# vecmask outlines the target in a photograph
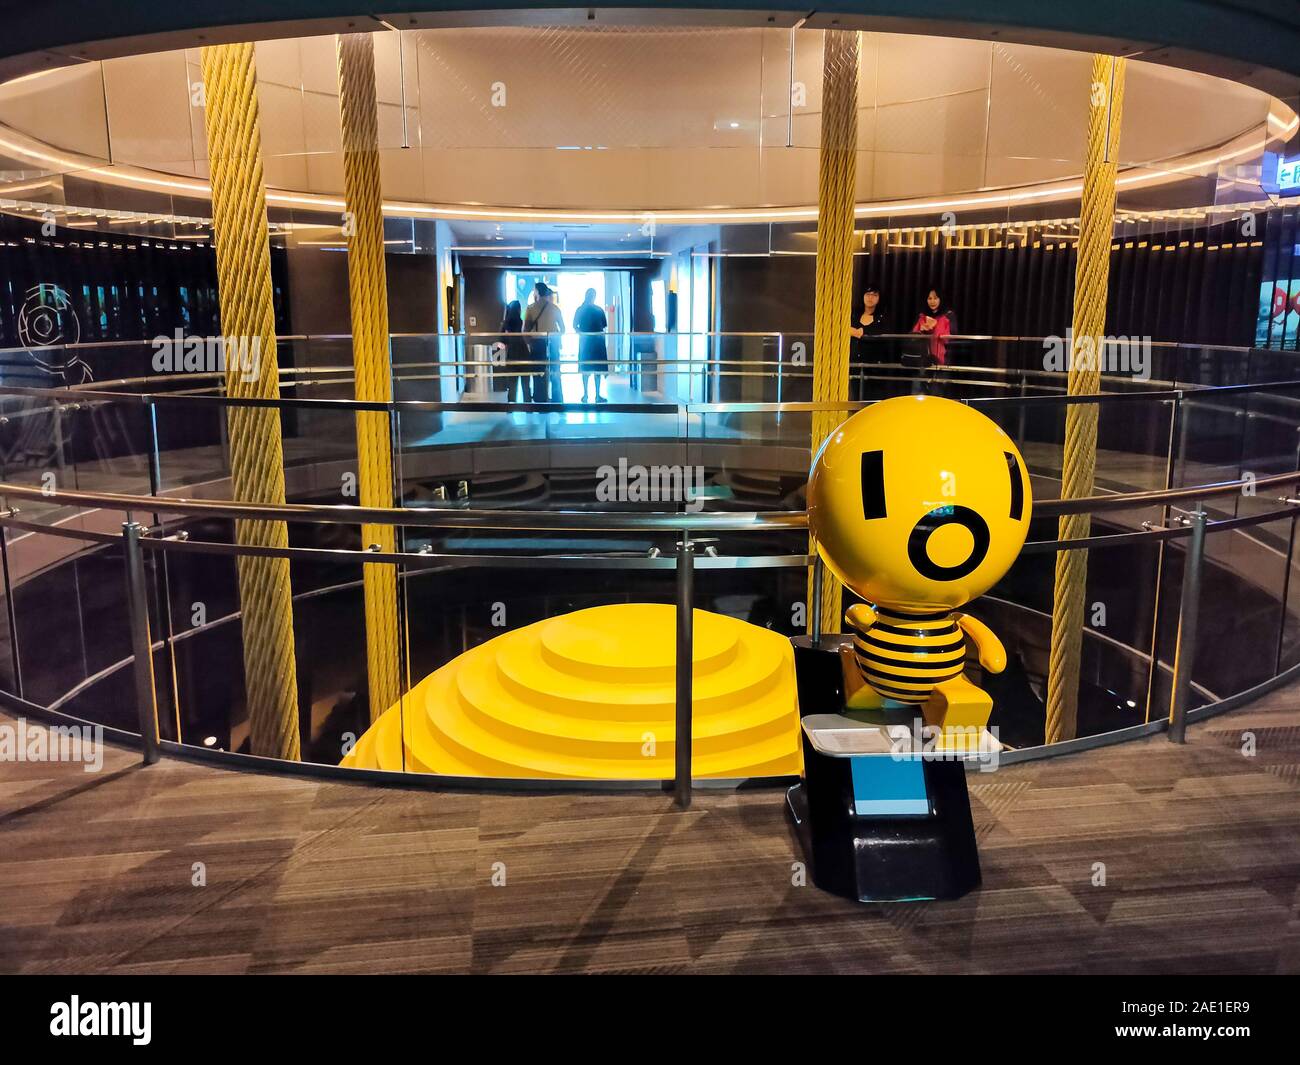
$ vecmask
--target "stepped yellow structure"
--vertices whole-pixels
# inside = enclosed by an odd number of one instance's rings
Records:
[[[581,610],[504,634],[464,653],[424,679],[367,730],[341,764],[349,767],[484,777],[602,779],[670,779],[674,774],[675,607],[655,604],[620,604]],[[797,774],[802,764],[792,647],[789,640],[769,630],[711,612],[694,611],[694,776],[720,778]]]

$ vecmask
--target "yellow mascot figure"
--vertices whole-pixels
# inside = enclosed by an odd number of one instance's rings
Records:
[[[987,725],[993,700],[962,674],[968,642],[986,671],[1004,670],[1007,654],[993,631],[958,609],[985,592],[1009,570],[1025,540],[1030,522],[1031,490],[1023,459],[1011,438],[995,423],[967,405],[933,396],[911,395],[878,402],[854,414],[828,437],[815,460],[808,489],[809,526],[819,554],[831,571],[863,601],[844,614],[853,644],[841,647],[846,711],[856,717],[876,718],[919,706],[926,725],[938,731],[940,746],[963,746]]]

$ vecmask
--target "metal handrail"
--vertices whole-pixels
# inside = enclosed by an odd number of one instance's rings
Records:
[[[366,524],[488,531],[590,531],[668,530],[763,531],[807,529],[807,512],[657,512],[496,510],[454,506],[418,508],[384,508],[337,504],[261,504],[192,499],[158,495],[139,496],[119,493],[49,490],[35,486],[0,482],[0,497],[43,500],[47,503],[124,512],[152,511],[196,517],[273,520],[335,524]],[[1247,478],[1182,488],[1035,502],[1034,512],[1037,517],[1055,517],[1067,514],[1135,509],[1233,494],[1248,486],[1255,491],[1300,483],[1300,470],[1258,478]]]
[[[702,358],[647,358],[643,352],[634,358],[610,357],[611,366],[641,369],[645,367],[680,366],[696,369],[732,365],[769,367],[788,377],[810,377],[811,373],[780,359],[706,356]],[[976,376],[1013,375],[1017,377],[1061,379],[1061,372],[1027,367],[983,366],[954,363],[932,369],[949,377],[958,374]],[[320,366],[299,365],[279,367],[282,387],[303,387],[317,382],[299,379],[311,375],[338,378],[333,383],[344,383],[352,379],[353,367],[349,365]],[[503,369],[548,365],[539,360],[502,361],[449,359],[433,361],[396,361],[395,370],[405,371],[453,367],[492,367]],[[123,386],[135,386],[158,382],[176,382],[179,375],[157,373],[92,382],[60,390],[35,389],[39,392],[63,391],[83,395]],[[212,381],[215,389],[225,380],[225,372],[215,371],[187,371],[183,376],[186,381]],[[871,369],[904,370],[899,362],[850,361],[851,368],[859,370]],[[442,374],[415,375],[404,372],[394,375],[397,381],[440,379]],[[571,361],[557,366],[561,374],[578,374],[582,370]],[[1257,386],[1208,386],[1188,383],[1180,387],[1190,391],[1218,387],[1252,388]],[[721,375],[745,375],[735,371],[720,370]],[[159,395],[174,396],[178,392],[166,392]],[[138,396],[135,392],[124,395]],[[806,365],[811,368],[811,358]]]
[[[197,517],[273,520],[335,524],[365,524],[501,531],[601,531],[705,529],[721,531],[756,531],[807,528],[806,512],[736,513],[609,512],[489,510],[454,507],[406,508],[383,508],[346,505],[233,503],[162,496],[136,496],[116,493],[45,491],[38,487],[0,483],[0,497],[40,499],[50,503],[123,512],[153,511]]]
[[[603,333],[608,338],[624,337],[669,339],[725,337],[812,337],[813,329],[803,330],[753,331],[621,331]],[[157,338],[143,338],[102,341],[82,341],[78,343],[0,348],[0,359],[9,353],[20,354],[30,352],[152,346]],[[422,339],[448,342],[528,334],[503,334],[501,330],[489,331],[405,333],[390,332],[390,339]],[[1205,344],[1185,341],[1152,341],[1150,347],[1165,349],[1209,350],[1242,353],[1260,349],[1246,345]],[[949,340],[1012,343],[1039,343],[1054,338],[1042,335],[954,334],[949,335]],[[318,342],[352,340],[351,333],[330,334],[283,334],[276,337],[277,342]],[[913,332],[876,334],[884,339],[916,338]],[[160,338],[171,341],[173,337],[160,334]],[[568,336],[581,335],[571,331]]]
[[[181,392],[122,392],[78,387],[48,388],[0,384],[0,395],[43,399],[70,404],[110,403],[161,404],[213,404],[220,407],[271,407],[279,409],[331,409],[343,411],[404,412],[523,412],[554,413],[568,411],[671,414],[763,412],[788,413],[858,409],[868,401],[813,402],[666,401],[586,403],[564,402],[529,403],[485,400],[472,401],[394,400],[386,403],[337,398],[255,398],[199,393],[194,389]],[[1097,404],[1110,402],[1179,400],[1193,395],[1199,403],[1222,395],[1281,393],[1300,389],[1300,378],[1286,380],[1232,385],[1195,385],[1078,395],[1050,395],[964,398],[958,401],[971,405],[1054,405]],[[948,366],[935,369],[949,376],[957,373],[1035,375],[1063,378],[1053,372],[985,367]],[[896,363],[855,364],[860,368],[902,370]],[[705,368],[711,360],[695,360],[692,365]],[[123,382],[155,380],[159,378],[119,379]],[[187,379],[205,377],[209,374],[186,374]],[[302,383],[288,382],[283,387],[294,387]]]

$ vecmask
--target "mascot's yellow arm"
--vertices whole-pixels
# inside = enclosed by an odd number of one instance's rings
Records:
[[[866,632],[877,621],[877,616],[874,610],[863,604],[855,604],[846,611],[845,618],[851,627],[862,633]]]
[[[1006,669],[1007,657],[1003,644],[990,628],[977,619],[968,615],[958,614],[956,618],[958,625],[975,645],[978,652],[978,659],[981,666],[990,672],[999,673]]]

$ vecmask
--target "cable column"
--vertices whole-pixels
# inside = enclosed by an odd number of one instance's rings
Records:
[[[338,35],[337,52],[345,195],[344,231],[346,235],[356,397],[358,401],[390,403],[392,390],[373,37],[367,33]],[[366,563],[363,568],[370,716],[372,723],[401,698],[396,566]],[[360,505],[389,508],[394,505],[392,439],[388,412],[357,411],[356,426]],[[392,525],[362,525],[363,543],[391,553],[396,547]]]
[[[1126,60],[1099,54],[1093,57],[1086,161],[1083,184],[1068,376],[1069,396],[1095,395],[1099,392],[1104,343],[1109,268],[1116,197],[1116,182]],[[1057,552],[1046,713],[1046,743],[1072,739],[1077,733],[1077,713],[1088,560],[1087,550]],[[1095,403],[1078,403],[1067,406],[1061,498],[1080,498],[1093,494],[1096,454],[1098,407]],[[1089,513],[1063,515],[1059,520],[1059,539],[1087,538],[1091,529]]]
[[[238,399],[279,399],[279,384],[260,124],[253,43],[202,48],[206,133],[212,190],[213,239],[216,252],[221,323],[226,355],[225,384],[227,396]],[[289,561],[284,558],[239,556],[238,572],[251,753],[291,761],[301,757]],[[279,412],[275,407],[233,406],[227,411],[232,495],[238,503],[285,504],[284,464]],[[241,546],[288,547],[287,525],[281,521],[240,520],[235,523],[236,542]]]
[[[857,31],[825,30],[824,37],[822,111],[820,132],[815,321],[813,344],[813,401],[819,403],[846,403],[848,399],[850,322],[852,314],[854,215],[856,192],[857,110],[860,35]],[[822,571],[820,632],[839,633],[841,624],[841,589],[838,581],[828,569]],[[844,419],[846,411],[815,411],[812,416],[811,454],[815,456],[823,441]],[[819,601],[813,585],[817,570],[810,566],[808,603]],[[816,630],[810,607],[808,621],[809,634]]]

